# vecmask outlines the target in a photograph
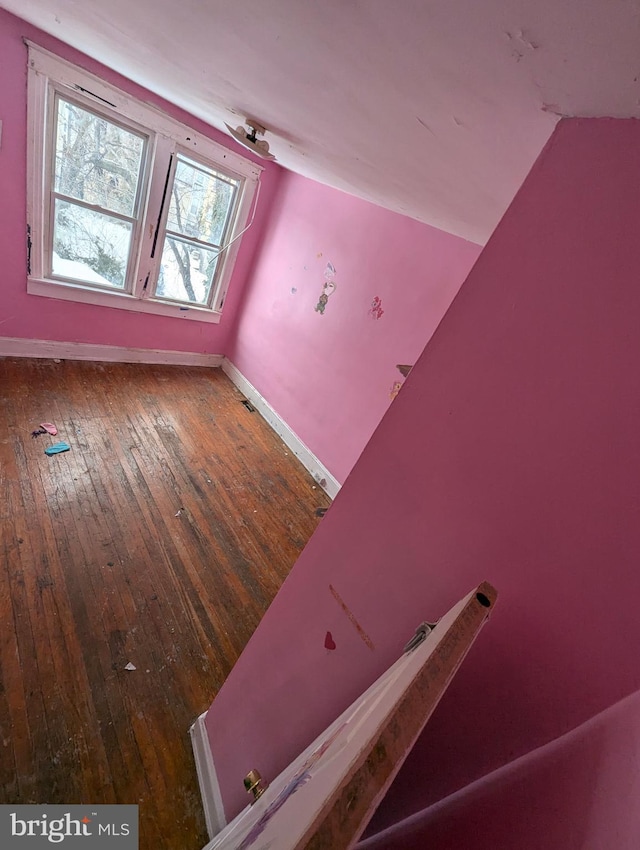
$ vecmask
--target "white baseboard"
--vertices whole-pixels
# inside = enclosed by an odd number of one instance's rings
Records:
[[[194,756],[208,834],[210,839],[214,838],[227,824],[219,785],[205,724],[206,712],[199,716],[189,730]]]
[[[222,369],[234,384],[246,397],[304,466],[312,475],[314,479],[333,500],[342,486],[271,406],[259,392],[242,374],[233,363],[225,357],[222,363]]]
[[[46,358],[111,362],[136,363],[218,367],[222,365],[223,355],[206,354],[191,352],[130,348],[122,346],[100,345],[94,344],[5,337],[0,337],[0,356],[11,357]]]

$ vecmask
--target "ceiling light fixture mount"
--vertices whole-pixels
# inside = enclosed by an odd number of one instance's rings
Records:
[[[245,120],[248,130],[244,126],[239,126],[235,129],[228,124],[225,125],[232,136],[237,142],[250,150],[258,156],[264,159],[275,161],[275,156],[269,152],[269,145],[266,140],[257,138],[258,135],[264,135],[266,131],[265,127],[253,119],[248,117]]]

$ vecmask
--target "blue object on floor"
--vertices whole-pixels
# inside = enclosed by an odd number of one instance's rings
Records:
[[[50,455],[58,454],[59,453],[69,451],[71,447],[67,443],[63,442],[59,442],[48,447],[44,450],[45,454]]]

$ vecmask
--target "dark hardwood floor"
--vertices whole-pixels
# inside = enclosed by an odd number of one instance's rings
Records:
[[[315,510],[331,502],[257,413],[246,410],[240,394],[221,371],[196,368],[0,358],[0,803],[139,803],[141,849],[198,850],[208,841],[187,728],[212,700],[318,522]],[[59,436],[30,437],[41,422],[55,422]],[[70,443],[72,451],[48,457],[45,447],[61,440]]]

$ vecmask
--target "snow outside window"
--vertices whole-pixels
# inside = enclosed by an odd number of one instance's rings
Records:
[[[262,168],[162,113],[30,43],[29,50],[29,180],[28,195],[29,293],[206,321],[219,321],[240,238],[245,228]]]

